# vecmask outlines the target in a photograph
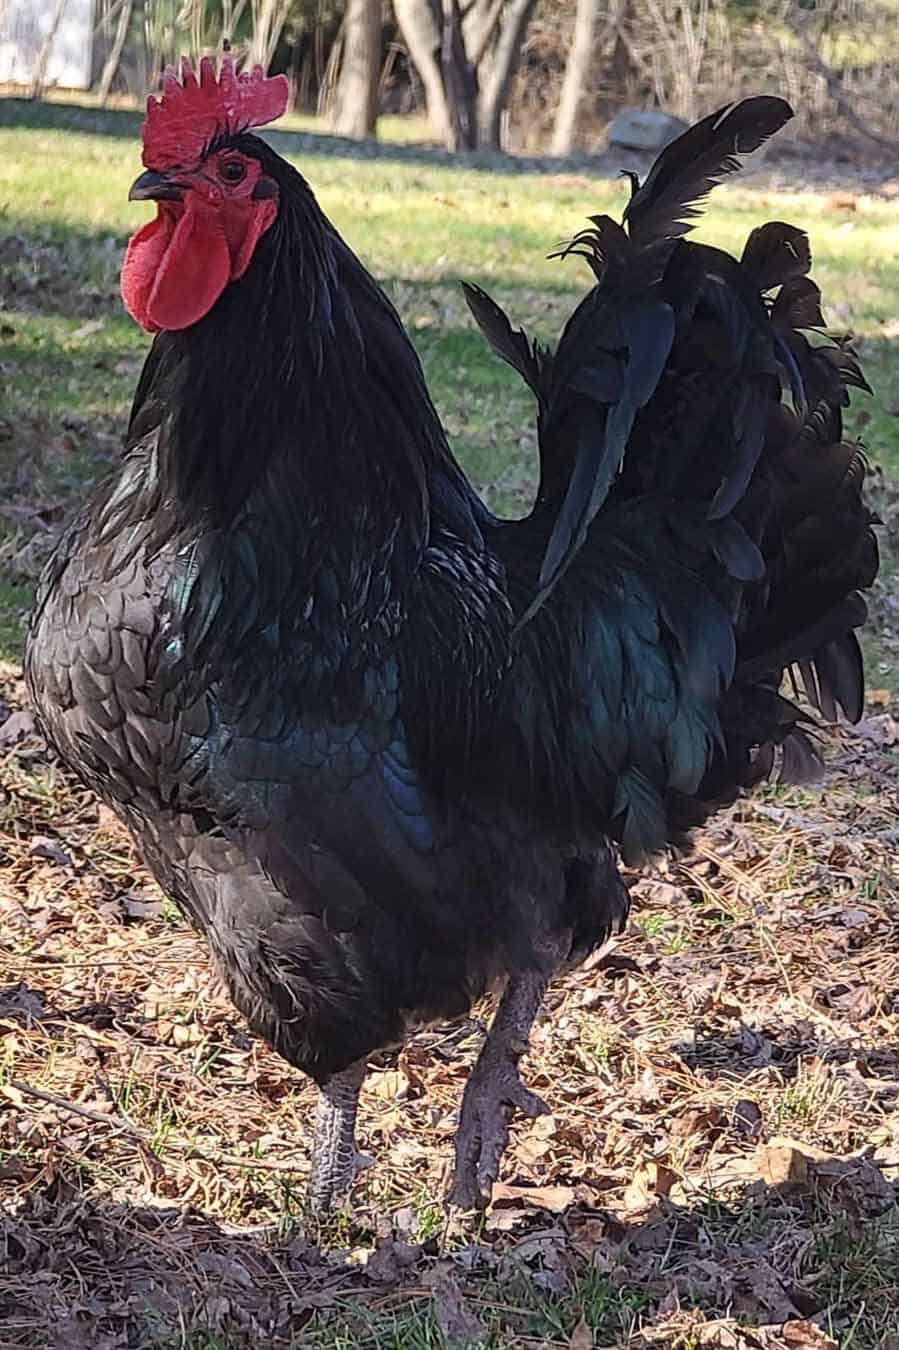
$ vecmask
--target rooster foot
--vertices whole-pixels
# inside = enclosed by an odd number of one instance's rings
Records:
[[[490,1201],[493,1186],[498,1178],[501,1161],[508,1143],[510,1123],[515,1109],[531,1119],[547,1113],[549,1108],[541,1098],[523,1085],[516,1061],[526,1047],[521,1045],[505,1046],[503,1054],[490,1054],[492,1047],[486,1046],[465,1088],[455,1148],[455,1166],[452,1186],[448,1198],[450,1206],[463,1210],[485,1210]]]
[[[309,1214],[318,1218],[326,1216],[348,1194],[356,1176],[373,1162],[355,1149],[355,1125],[359,1094],[366,1071],[365,1063],[359,1063],[332,1077],[320,1090],[314,1130],[311,1175],[306,1196],[306,1209]]]
[[[447,1201],[452,1208],[484,1210],[490,1202],[493,1185],[498,1177],[500,1163],[508,1142],[510,1122],[515,1108],[531,1119],[549,1112],[546,1103],[522,1084],[517,1066],[527,1047],[529,1033],[540,1007],[552,972],[560,966],[571,949],[571,932],[563,930],[539,936],[534,945],[539,960],[535,968],[510,977],[484,1045],[464,1092],[456,1142],[454,1178]]]

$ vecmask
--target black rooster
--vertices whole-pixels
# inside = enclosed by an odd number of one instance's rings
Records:
[[[850,349],[799,334],[822,324],[805,235],[781,223],[755,230],[741,259],[682,240],[697,199],[792,115],[783,100],[758,97],[704,120],[667,150],[629,201],[625,230],[603,216],[566,251],[586,255],[599,281],[571,318],[553,357],[529,343],[480,290],[467,295],[494,348],[521,371],[539,401],[540,493],[527,520],[504,522],[488,513],[451,454],[410,343],[390,303],[320,211],[303,177],[248,130],[280,114],[285,82],[237,74],[226,56],[218,81],[211,63],[166,78],[162,100],[148,103],[143,172],[130,196],[158,202],[158,215],[131,240],[122,275],[127,308],[157,335],[136,391],[124,464],[70,528],[44,575],[28,642],[27,677],[45,731],[61,755],[121,816],[161,885],[206,935],[233,998],[253,1029],[320,1085],[310,1201],[324,1208],[353,1178],[355,1109],[367,1057],[426,1020],[461,1015],[485,989],[506,982],[498,1015],[464,1094],[452,1200],[480,1205],[497,1174],[512,1107],[538,1114],[543,1104],[520,1083],[517,1064],[550,976],[593,950],[627,915],[614,844],[631,862],[663,847],[772,767],[778,745],[785,777],[805,776],[817,765],[804,714],[778,693],[785,670],[795,668],[811,703],[828,717],[860,714],[863,670],[854,634],[878,561],[861,493],[864,459],[840,439],[847,384],[865,385]]]

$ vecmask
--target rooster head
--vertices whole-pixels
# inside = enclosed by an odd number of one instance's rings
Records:
[[[127,311],[148,331],[184,329],[206,316],[227,285],[245,273],[259,240],[277,218],[280,188],[240,139],[248,129],[266,124],[284,113],[289,95],[286,77],[267,78],[261,68],[237,74],[231,55],[224,55],[218,77],[208,56],[200,62],[199,78],[188,61],[182,62],[180,81],[173,70],[166,70],[161,97],[149,97],[143,131],[143,162],[146,169],[133,184],[128,199],[157,201],[157,215],[130,239],[120,281]]]

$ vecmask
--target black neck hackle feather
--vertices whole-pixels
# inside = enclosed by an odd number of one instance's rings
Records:
[[[259,241],[253,261],[241,279],[227,287],[211,311],[188,330],[157,334],[133,400],[129,443],[158,431],[156,472],[160,528],[176,532],[201,520],[223,529],[261,492],[281,511],[287,501],[312,501],[335,522],[344,522],[348,504],[357,500],[383,505],[386,531],[396,530],[398,520],[413,555],[419,554],[428,535],[432,476],[449,479],[462,517],[453,524],[476,541],[478,532],[469,508],[467,487],[451,455],[416,356],[392,305],[324,216],[302,176],[255,135],[243,133],[227,143],[262,162],[263,172],[278,184],[280,200],[276,222]]]

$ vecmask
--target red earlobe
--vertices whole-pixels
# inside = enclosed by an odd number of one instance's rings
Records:
[[[236,252],[232,250],[230,280],[234,281],[240,278],[248,267],[259,239],[275,221],[278,211],[278,200],[264,199],[258,202],[248,223]]]

